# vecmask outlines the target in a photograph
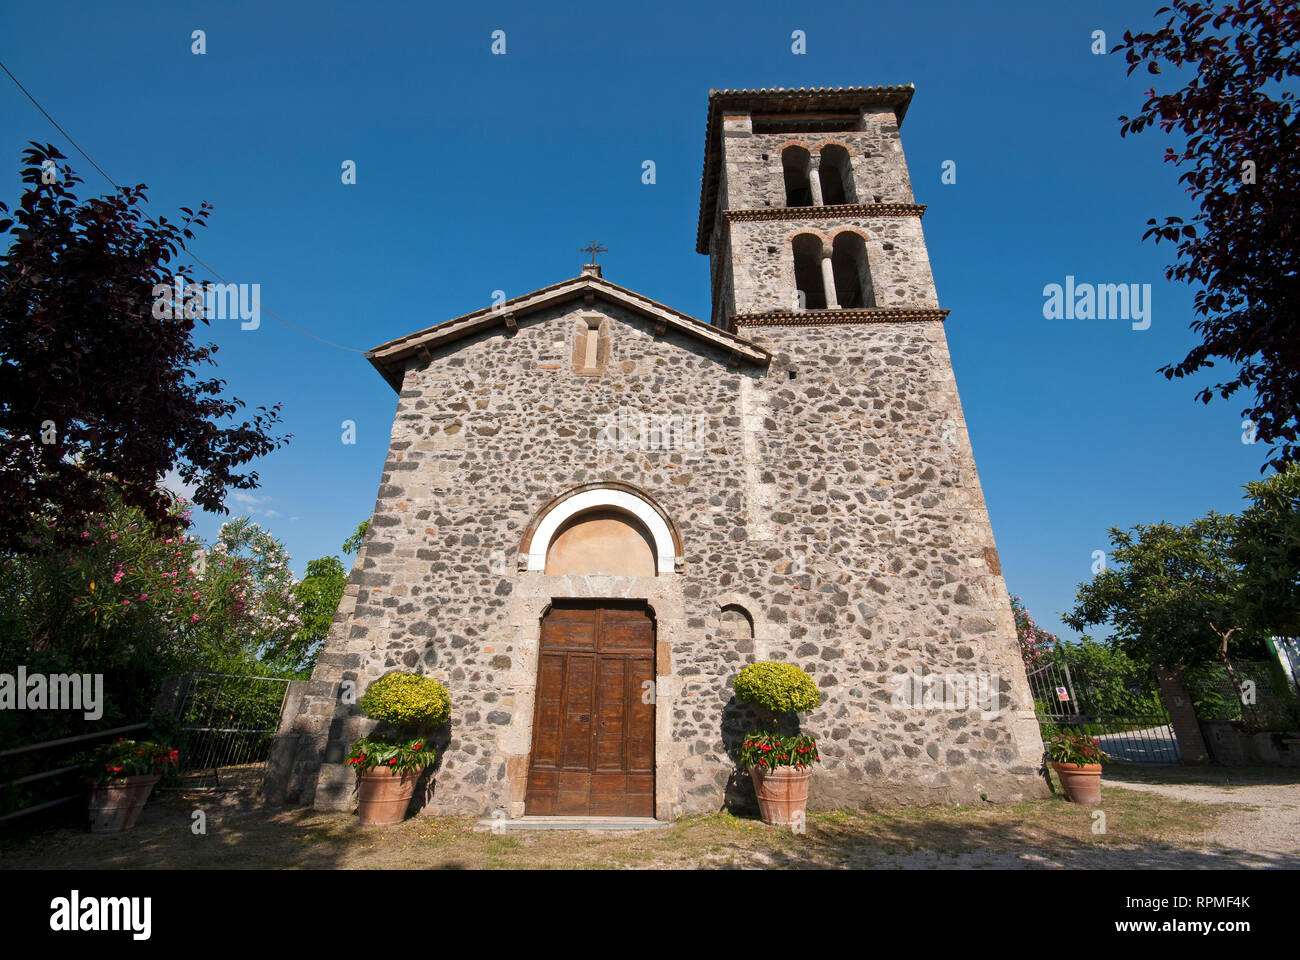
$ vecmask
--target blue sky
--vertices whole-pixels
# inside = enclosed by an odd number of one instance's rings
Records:
[[[286,542],[300,574],[308,559],[333,552],[373,507],[396,397],[360,353],[333,348],[275,322],[268,310],[325,339],[360,350],[488,304],[497,288],[512,297],[577,274],[589,238],[603,242],[605,277],[701,318],[709,317],[708,259],[693,252],[708,89],[914,83],[917,89],[902,131],[917,201],[929,205],[924,227],[964,407],[1009,589],[1023,597],[1042,626],[1068,634],[1059,621],[1112,525],[1188,520],[1209,510],[1239,510],[1242,484],[1258,477],[1266,448],[1242,444],[1241,402],[1194,403],[1195,385],[1154,372],[1189,349],[1192,291],[1163,279],[1170,250],[1140,241],[1148,217],[1191,213],[1158,133],[1121,140],[1116,116],[1137,111],[1151,76],[1126,77],[1122,57],[1090,53],[1094,29],[1113,46],[1125,29],[1150,27],[1157,1],[980,4],[906,2],[669,4],[355,4],[77,3],[7,4],[0,14],[0,57],[71,136],[119,183],[147,183],[155,213],[209,201],[216,208],[194,251],[233,282],[260,283],[264,316],[257,331],[218,321],[210,330],[230,392],[254,405],[281,402],[291,445],[260,462],[256,503],[237,503]],[[1151,328],[1135,332],[1127,320],[1044,320],[1042,289],[1069,276],[1090,283],[1151,283]],[[0,75],[0,179],[7,202],[19,196],[18,158],[27,140],[56,143],[92,190],[108,187],[9,81]],[[356,161],[357,185],[341,184],[343,161]],[[492,31],[505,30],[506,55],[491,54]],[[806,31],[807,54],[791,53],[793,30]],[[206,54],[191,54],[193,30],[206,31]],[[356,421],[356,444],[342,444],[342,420]],[[645,159],[656,162],[656,184],[640,182]],[[940,183],[945,160],[956,162],[957,183]],[[220,520],[202,516],[197,531],[210,539]]]

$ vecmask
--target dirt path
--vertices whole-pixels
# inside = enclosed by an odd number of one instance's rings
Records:
[[[1120,767],[1107,772],[1107,780],[1113,785],[1191,802],[1231,806],[1229,813],[1207,832],[1205,850],[1216,848],[1252,853],[1264,860],[1274,859],[1291,868],[1300,868],[1300,771],[1250,772],[1226,771],[1222,768],[1198,771],[1183,767],[1164,772],[1157,769]]]

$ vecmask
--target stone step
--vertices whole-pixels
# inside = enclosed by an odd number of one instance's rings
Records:
[[[603,817],[525,816],[517,819],[487,818],[480,819],[475,829],[480,832],[490,831],[495,825],[499,831],[504,823],[504,831],[531,830],[578,830],[595,831],[608,830],[633,831],[665,829],[671,826],[670,822],[644,817]]]

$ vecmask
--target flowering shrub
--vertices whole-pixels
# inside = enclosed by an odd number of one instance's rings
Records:
[[[762,769],[769,770],[777,767],[790,766],[802,769],[820,761],[815,740],[808,735],[785,735],[763,732],[746,738],[740,749],[739,759],[742,770]]]
[[[1061,733],[1052,737],[1047,746],[1048,758],[1053,762],[1080,766],[1101,763],[1111,758],[1100,749],[1099,741],[1084,734],[1073,733]]]
[[[764,661],[747,666],[741,670],[733,682],[733,688],[738,700],[762,706],[778,713],[796,713],[808,711],[816,707],[820,701],[820,690],[810,676],[795,664]]]
[[[55,519],[34,520],[28,536],[29,546],[25,555],[0,557],[0,608],[5,622],[0,632],[0,653],[6,663],[24,662],[35,650],[56,651],[68,664],[91,660],[101,669],[116,667],[146,649],[160,662],[181,656],[189,634],[183,626],[193,613],[190,557],[197,548],[197,540],[186,536],[156,537],[143,515],[118,500],[74,536],[79,545],[73,550],[53,544],[50,536],[60,525]],[[189,505],[175,500],[172,510],[180,523],[189,524]]]
[[[436,750],[426,744],[422,738],[403,742],[393,742],[381,737],[364,737],[353,743],[346,764],[355,767],[361,772],[383,767],[400,772],[419,771],[436,760]]]
[[[144,775],[160,775],[176,767],[180,752],[162,744],[147,741],[119,740],[98,747],[83,764],[86,773],[98,783],[122,782],[128,777]]]
[[[40,520],[29,535],[29,551],[20,557],[0,557],[0,663],[30,662],[36,650],[53,650],[68,664],[91,661],[103,669],[145,657],[164,670],[235,667],[239,661],[274,660],[301,626],[288,557],[281,544],[243,516],[223,525],[210,552],[194,535],[157,536],[141,513],[117,500],[76,536],[76,550],[53,546],[45,528],[56,528],[58,520]],[[192,505],[176,498],[172,509],[180,525],[189,526]]]
[[[290,557],[280,542],[247,517],[239,517],[222,525],[210,552],[199,556],[192,572],[198,575],[198,600],[202,606],[193,622],[204,646],[228,656],[246,656],[276,661],[291,645],[301,625],[300,604],[294,594]]]
[[[1018,596],[1011,596],[1010,601],[1023,660],[1027,669],[1032,670],[1042,665],[1050,656],[1053,650],[1060,641],[1055,635],[1038,627]]]

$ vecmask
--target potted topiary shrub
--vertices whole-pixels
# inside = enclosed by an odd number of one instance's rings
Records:
[[[1102,762],[1111,759],[1100,749],[1099,741],[1084,734],[1063,732],[1052,737],[1047,746],[1047,754],[1069,800],[1080,804],[1099,804],[1101,799]]]
[[[155,786],[163,774],[176,766],[179,756],[178,751],[162,744],[146,741],[119,739],[95,749],[83,764],[92,785],[88,807],[91,833],[123,832],[132,828]]]
[[[404,672],[394,672],[381,677],[369,685],[359,704],[363,715],[381,722],[375,731],[353,743],[346,763],[356,768],[359,774],[358,805],[361,825],[388,825],[400,822],[405,816],[420,776],[436,758],[436,752],[427,742],[428,733],[448,722],[450,715],[450,697],[444,685],[432,678]]]
[[[776,825],[787,825],[804,819],[812,764],[820,761],[815,740],[807,735],[778,729],[793,715],[813,709],[820,701],[820,691],[811,676],[794,664],[765,661],[745,667],[732,682],[737,700],[763,708],[773,714],[777,730],[759,732],[746,738],[739,752],[740,767],[751,775],[763,822]]]

